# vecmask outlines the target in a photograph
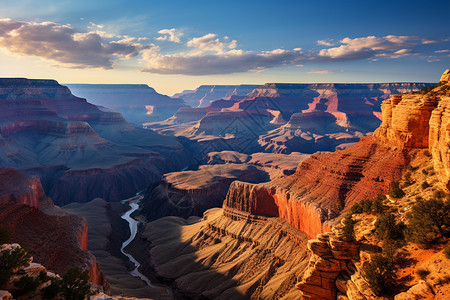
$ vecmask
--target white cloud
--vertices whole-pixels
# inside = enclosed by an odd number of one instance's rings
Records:
[[[83,32],[75,29],[68,25],[63,25],[51,22],[44,22],[40,23],[30,22],[24,22],[7,19],[0,19],[0,48],[4,48],[14,55],[36,56],[46,60],[55,61],[68,67],[77,68],[85,68],[90,67],[107,69],[112,68],[114,60],[118,58],[129,58],[137,56],[140,51],[149,47],[135,42],[131,43],[125,40],[109,41],[104,40],[106,36],[112,38],[116,36],[112,35],[101,35],[96,32]]]
[[[449,53],[450,51],[450,50],[446,49],[444,50],[438,50],[434,52],[436,53]]]
[[[397,58],[402,56],[414,54],[414,52],[410,49],[418,43],[426,43],[430,40],[407,36],[399,36],[390,35],[383,37],[378,37],[372,36],[350,39],[352,38],[345,38],[340,41],[341,46],[328,49],[322,49],[319,53],[319,57],[337,60],[352,60],[370,58],[376,56]]]
[[[260,72],[268,68],[276,67],[282,65],[298,65],[307,58],[305,55],[297,51],[277,49],[272,51],[257,52],[238,50],[232,50],[220,53],[204,52],[198,51],[166,55],[159,53],[158,49],[143,50],[143,58],[145,62],[146,66],[143,71],[152,73],[163,74],[203,75],[220,74],[226,74],[251,71]]]
[[[217,37],[216,39],[217,34],[210,33],[201,37],[190,39],[192,40],[188,41],[186,45],[189,47],[197,48],[206,51],[213,51],[221,53],[226,49],[235,49],[237,46],[237,41],[235,40],[231,40],[233,41],[227,43],[225,42],[221,42]],[[225,39],[228,40],[228,38]]]
[[[325,40],[318,40],[317,43],[319,45],[330,47],[330,46],[334,46],[334,44]]]
[[[322,75],[331,74],[335,73],[335,71],[329,70],[312,70],[314,71],[309,71],[308,74],[318,74]]]
[[[163,35],[164,36],[157,37],[156,40],[163,41],[170,41],[175,43],[179,43],[181,42],[180,37],[184,35],[184,33],[179,31],[174,28],[170,29],[163,29],[158,31],[158,33]]]

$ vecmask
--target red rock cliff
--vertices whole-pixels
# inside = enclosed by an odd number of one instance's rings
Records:
[[[86,220],[76,216],[46,214],[39,207],[39,202],[45,203],[47,207],[54,204],[46,197],[38,178],[34,176],[28,176],[11,169],[0,169],[0,225],[8,227],[13,234],[13,241],[25,245],[36,259],[48,268],[60,274],[65,274],[70,267],[77,266],[89,270],[91,281],[99,285],[107,286],[106,281],[94,256],[88,251],[87,234],[88,229]]]

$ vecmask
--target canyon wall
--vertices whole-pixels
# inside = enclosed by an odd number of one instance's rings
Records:
[[[57,204],[65,204],[75,201],[85,202],[101,196],[109,201],[116,201],[133,196],[136,192],[145,188],[151,182],[157,181],[165,172],[179,169],[188,164],[191,154],[184,151],[183,145],[174,137],[162,136],[150,130],[135,127],[125,121],[121,114],[102,110],[84,99],[73,96],[67,87],[60,85],[55,80],[34,80],[14,78],[0,80],[0,166],[13,168],[32,175],[38,175],[47,194],[52,197]]]
[[[90,279],[93,283],[106,287],[108,286],[97,262],[95,257],[88,250],[88,227],[85,219],[79,217],[62,214],[57,208],[53,208],[53,203],[47,198],[37,177],[25,175],[12,169],[0,169],[0,225],[8,228],[12,234],[12,240],[27,247],[35,259],[42,263],[48,268],[60,274],[64,274],[72,267],[76,266],[89,271]]]

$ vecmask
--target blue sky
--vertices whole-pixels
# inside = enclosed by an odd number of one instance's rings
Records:
[[[449,1],[245,1],[135,1],[87,0],[71,1],[28,0],[0,1],[0,77],[54,78],[65,83],[146,83],[163,93],[170,94],[202,84],[226,84],[278,82],[347,82],[438,81],[440,74],[450,66],[450,30],[447,23],[450,10]]]

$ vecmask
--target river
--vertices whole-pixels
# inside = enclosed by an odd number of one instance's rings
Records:
[[[130,232],[130,236],[127,240],[122,243],[121,252],[134,264],[135,268],[130,273],[131,275],[139,278],[143,281],[149,286],[153,288],[157,288],[158,286],[153,285],[149,279],[139,271],[140,264],[132,255],[128,253],[124,250],[126,246],[130,244],[130,243],[136,236],[138,228],[139,222],[132,218],[131,215],[134,212],[139,208],[139,202],[143,197],[142,195],[138,195],[134,197],[123,201],[124,202],[128,202],[131,208],[125,214],[120,217],[125,220],[129,223]]]

